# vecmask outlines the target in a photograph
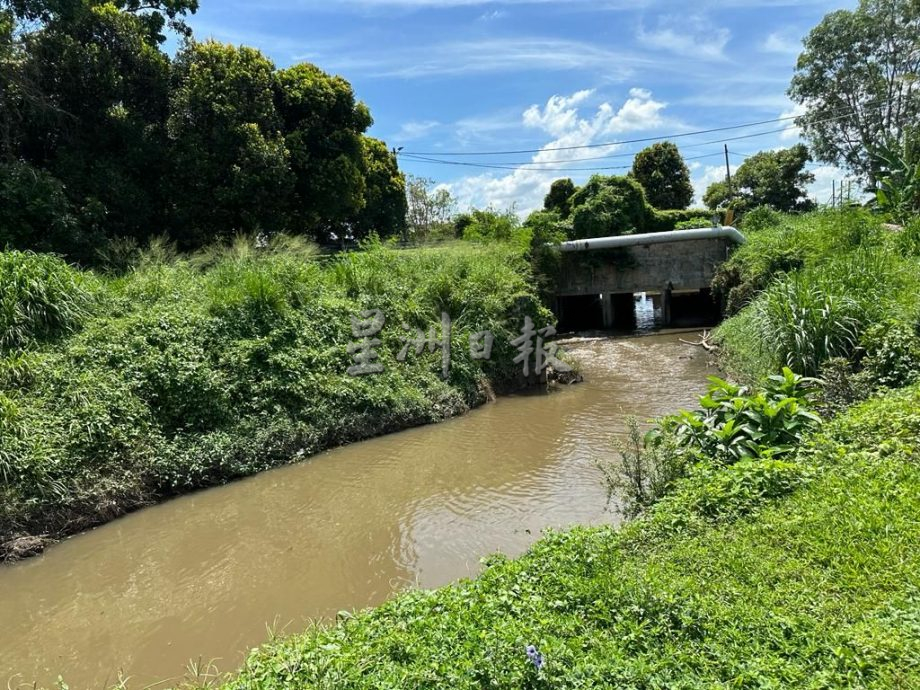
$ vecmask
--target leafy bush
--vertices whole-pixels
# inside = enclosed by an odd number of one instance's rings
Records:
[[[866,355],[861,364],[867,378],[879,387],[898,388],[912,384],[920,380],[920,335],[916,324],[908,324],[898,321],[890,320],[870,326],[863,337],[861,343]]]
[[[713,213],[705,209],[695,208],[676,210],[665,210],[651,209],[643,232],[666,232],[681,229],[689,229],[708,228],[712,226]]]
[[[49,173],[21,162],[0,164],[0,249],[15,248],[45,252],[52,251],[63,252],[81,259],[92,259],[92,245],[100,239],[84,229],[80,214],[73,206],[67,196],[65,185]]]
[[[637,420],[630,418],[627,422],[628,431],[626,439],[619,447],[620,461],[608,461],[598,460],[596,464],[601,472],[607,489],[608,506],[615,496],[620,503],[620,512],[627,518],[634,518],[667,494],[678,480],[686,474],[688,462],[687,450],[673,433],[663,433],[658,429],[654,443],[646,443],[641,433]]]
[[[647,226],[652,210],[646,199],[644,190],[636,180],[628,177],[605,176],[595,175],[571,197],[572,239],[582,239],[617,235],[641,233]]]
[[[756,232],[778,226],[782,222],[782,218],[781,214],[771,207],[766,205],[761,205],[751,210],[744,215],[740,223],[741,229],[745,232]]]
[[[822,414],[828,417],[835,416],[855,403],[864,400],[870,396],[875,388],[871,380],[862,372],[857,372],[854,365],[848,359],[840,357],[830,359],[821,366],[820,379],[822,381],[819,408]]]
[[[683,230],[709,228],[712,223],[711,219],[704,216],[701,216],[696,218],[678,222],[675,226],[674,230]]]
[[[673,434],[679,444],[689,449],[695,456],[723,464],[731,464],[745,458],[776,458],[793,452],[805,436],[821,422],[820,418],[809,409],[817,389],[817,380],[798,376],[786,367],[781,376],[771,376],[760,391],[734,385],[715,377],[710,377],[711,385],[709,391],[700,401],[702,409],[694,412],[684,411],[678,415],[664,418],[659,428],[652,431],[647,439],[650,444],[658,444],[664,434]]]
[[[13,251],[0,253],[0,327],[0,352],[28,347],[43,341],[72,332],[88,314],[91,301],[91,280],[55,256]]]

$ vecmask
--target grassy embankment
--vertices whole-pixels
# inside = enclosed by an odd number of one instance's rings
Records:
[[[491,557],[481,578],[430,592],[408,592],[377,609],[342,617],[336,625],[273,641],[251,656],[243,669],[223,690],[265,690],[295,688],[753,688],[920,688],[920,384],[920,352],[917,348],[917,255],[912,233],[891,236],[863,214],[818,214],[803,218],[768,218],[763,229],[748,228],[751,241],[726,268],[721,284],[750,291],[743,300],[735,293],[736,306],[757,297],[718,333],[735,374],[754,380],[786,362],[806,372],[823,369],[835,373],[833,391],[825,390],[825,407],[838,409],[863,396],[871,399],[848,409],[798,443],[745,451],[751,434],[726,427],[700,431],[716,454],[696,452],[665,496],[624,529],[582,529],[547,536],[520,560]],[[786,404],[760,400],[755,407],[738,405],[751,425],[777,436],[774,419],[788,425],[801,415]],[[545,658],[539,670],[524,651],[533,644]]]
[[[175,258],[162,248],[149,252],[136,270],[121,278],[78,271],[50,256],[0,252],[0,545],[0,558],[29,554],[48,540],[69,534],[165,497],[249,475],[329,447],[453,416],[485,401],[493,389],[509,385],[517,369],[509,342],[517,336],[526,314],[544,326],[551,317],[538,303],[525,254],[509,245],[466,246],[400,251],[379,248],[320,262],[309,248],[288,240],[268,250],[253,250],[245,243],[188,258]],[[378,351],[386,373],[359,378],[347,376],[353,317],[366,309],[383,309],[387,320]],[[410,353],[405,364],[395,360],[403,345],[404,323],[425,330],[440,323],[442,309],[454,318],[450,380],[441,380],[441,352]],[[491,329],[497,338],[491,363],[471,359],[469,334]]]

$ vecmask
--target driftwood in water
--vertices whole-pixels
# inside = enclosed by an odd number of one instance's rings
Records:
[[[684,344],[697,347],[701,347],[710,353],[718,353],[719,347],[711,343],[711,331],[704,331],[702,334],[699,342],[693,342],[685,340],[681,338],[680,342]]]

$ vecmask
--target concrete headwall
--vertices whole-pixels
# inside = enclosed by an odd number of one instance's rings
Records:
[[[562,255],[562,263],[557,286],[557,295],[561,297],[618,293],[661,292],[670,285],[674,291],[709,289],[717,267],[727,259],[735,243],[723,237],[641,245],[616,249],[566,253]]]

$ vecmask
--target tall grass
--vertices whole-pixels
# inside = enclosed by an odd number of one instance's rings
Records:
[[[4,298],[15,293],[15,343],[24,351],[0,366],[0,380],[10,384],[0,407],[3,456],[0,471],[0,544],[15,534],[66,533],[167,495],[234,479],[332,446],[455,415],[485,400],[489,390],[510,384],[518,374],[510,344],[527,316],[544,326],[552,317],[539,303],[524,253],[512,245],[461,245],[401,251],[370,243],[364,251],[321,259],[310,245],[283,237],[266,243],[242,237],[230,245],[183,257],[161,242],[137,258],[134,268],[121,276],[96,278],[46,256],[3,254],[1,265],[13,265],[26,279],[9,280],[4,272]],[[350,378],[351,318],[368,309],[381,309],[388,319],[378,351],[386,372],[374,377]],[[402,363],[396,360],[407,331],[440,324],[443,311],[453,319],[450,377],[441,377],[441,352],[425,352]],[[497,336],[492,362],[476,362],[469,351],[469,335],[488,328]],[[89,311],[90,296],[98,308]]]
[[[92,298],[90,285],[93,281],[57,257],[29,252],[0,252],[0,352],[21,349],[45,340],[72,332],[88,314]]]
[[[866,334],[873,325],[890,322],[913,324],[920,313],[920,260],[904,251],[902,237],[882,229],[880,220],[860,210],[813,213],[802,217],[781,216],[771,225],[760,226],[748,235],[749,240],[720,270],[714,285],[727,299],[730,310],[741,310],[719,328],[717,334],[725,352],[725,361],[735,376],[749,380],[760,378],[786,365],[802,375],[817,375],[825,361],[841,357],[858,366],[867,347]]]

